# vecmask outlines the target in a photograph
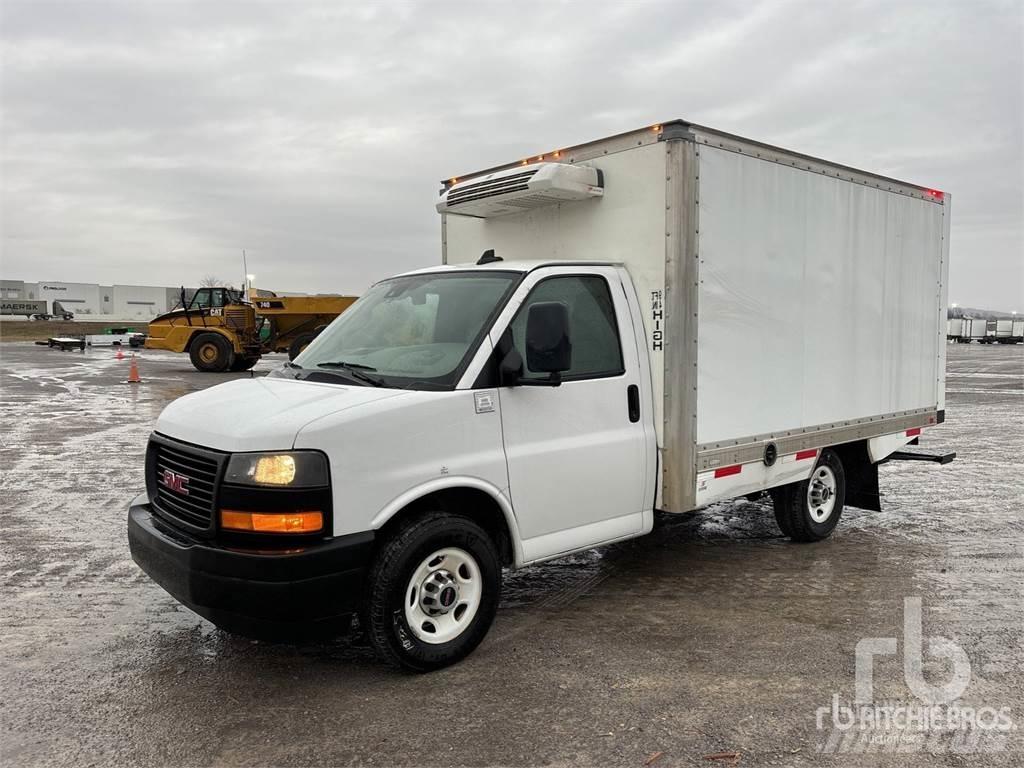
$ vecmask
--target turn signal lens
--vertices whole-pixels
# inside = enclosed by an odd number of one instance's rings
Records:
[[[320,531],[323,527],[323,514],[319,511],[302,511],[282,513],[261,513],[222,509],[220,513],[222,529],[245,531],[260,533],[312,533]]]
[[[291,455],[283,454],[261,456],[255,464],[253,471],[253,480],[259,484],[280,485],[289,485],[294,481],[296,472],[295,460]]]

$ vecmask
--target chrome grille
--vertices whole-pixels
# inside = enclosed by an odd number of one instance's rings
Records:
[[[217,487],[223,462],[227,455],[194,448],[190,446],[155,437],[149,443],[148,471],[150,475],[150,497],[157,514],[170,522],[193,532],[212,533],[214,527]]]

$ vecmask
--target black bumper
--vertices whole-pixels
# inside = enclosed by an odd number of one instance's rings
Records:
[[[351,534],[289,552],[259,552],[225,548],[187,537],[154,518],[146,494],[130,503],[128,518],[128,537],[132,558],[155,582],[193,611],[225,629],[254,636],[283,637],[306,635],[318,625],[325,629],[356,610],[364,591],[364,579],[373,551],[373,532]]]

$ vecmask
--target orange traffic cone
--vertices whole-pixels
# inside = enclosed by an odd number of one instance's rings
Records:
[[[140,377],[136,360],[134,353],[130,357],[130,367],[128,379],[125,383],[141,383],[142,381]]]
[[[115,357],[118,360],[122,360],[124,359],[124,355],[122,350],[120,346],[119,345]]]

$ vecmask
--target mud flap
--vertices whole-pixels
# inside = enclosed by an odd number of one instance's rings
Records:
[[[881,505],[877,464],[866,463],[866,465],[859,468],[858,476],[855,482],[851,482],[851,474],[846,475],[848,486],[846,500],[846,505],[873,511],[881,511]]]
[[[838,449],[846,476],[846,490],[845,505],[873,511],[881,511],[881,504],[878,474],[878,465],[871,462],[864,443],[842,446]]]

